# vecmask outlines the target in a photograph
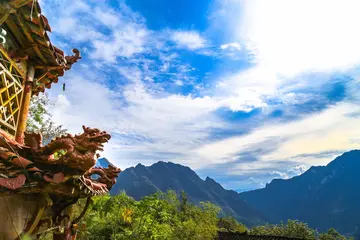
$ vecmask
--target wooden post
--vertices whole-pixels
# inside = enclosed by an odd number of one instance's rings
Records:
[[[28,116],[30,102],[32,94],[33,81],[35,73],[35,68],[30,63],[27,70],[27,75],[23,94],[22,101],[17,129],[15,139],[18,143],[23,144],[24,144],[24,133],[26,129],[26,125]]]

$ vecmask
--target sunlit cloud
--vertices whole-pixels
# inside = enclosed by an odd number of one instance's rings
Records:
[[[53,30],[52,41],[67,52],[73,47],[78,47],[84,56],[63,78],[67,85],[66,91],[62,93],[60,84],[49,91],[51,98],[58,104],[52,111],[55,120],[74,133],[80,132],[82,124],[110,131],[113,136],[103,155],[122,168],[135,165],[139,162],[147,165],[159,160],[172,161],[190,166],[200,172],[205,171],[221,178],[227,187],[240,188],[241,183],[246,188],[261,187],[273,178],[288,178],[300,174],[311,165],[326,164],[341,152],[360,147],[359,132],[353,127],[359,125],[360,117],[357,68],[360,62],[360,51],[357,46],[360,39],[360,34],[355,31],[360,18],[356,11],[359,7],[358,1],[290,1],[283,0],[217,1],[204,11],[210,14],[200,19],[179,19],[175,7],[171,15],[157,12],[152,15],[138,6],[132,10],[132,1],[113,4],[101,1],[44,0],[44,13],[48,17]]]

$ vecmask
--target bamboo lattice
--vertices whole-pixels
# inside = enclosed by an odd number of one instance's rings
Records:
[[[15,63],[9,59],[0,47],[0,129],[7,131],[10,135],[15,136],[21,107],[22,96],[23,92],[23,86],[22,84],[24,80],[23,73],[21,73]]]

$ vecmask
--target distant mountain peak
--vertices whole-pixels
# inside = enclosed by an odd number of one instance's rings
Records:
[[[206,182],[210,181],[214,181],[211,177],[207,176],[205,180]]]
[[[110,166],[108,165],[111,164],[109,160],[106,158],[100,158],[98,159],[97,160],[95,166],[107,168],[106,167]]]
[[[144,168],[145,166],[143,164],[139,163],[134,167],[137,168]]]
[[[220,184],[210,177],[207,176],[205,180],[206,183],[212,184],[216,184],[222,186]]]
[[[264,188],[247,192],[240,193],[241,197],[254,208],[262,212],[274,222],[286,221],[289,219],[298,219],[309,224],[312,227],[323,231],[330,228],[335,228],[340,232],[346,234],[351,234],[355,232],[359,222],[358,217],[360,214],[360,194],[358,190],[360,187],[360,150],[352,150],[337,157],[326,166],[316,166],[310,167],[307,171],[300,175],[289,179],[283,180],[275,179]],[[346,209],[343,211],[335,211],[338,209]]]
[[[222,207],[225,213],[232,215],[242,222],[250,226],[256,223],[264,223],[263,217],[260,213],[253,209],[239,197],[239,194],[233,191],[226,190],[212,178],[208,177],[204,181],[189,167],[171,162],[158,161],[150,166],[145,166],[137,163],[136,167],[125,169],[119,176],[116,183],[111,191],[112,195],[125,191],[128,195],[138,199],[156,192],[160,190],[164,192],[171,189],[177,192],[184,191],[192,202],[197,203],[201,201],[209,201]]]

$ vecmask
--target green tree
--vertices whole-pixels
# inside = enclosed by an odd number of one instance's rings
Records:
[[[85,224],[87,228],[79,230],[79,239],[99,240],[102,239],[106,240],[111,239],[131,239],[127,237],[130,236],[132,231],[132,227],[131,225],[132,221],[131,216],[134,210],[135,206],[135,201],[124,193],[123,193],[113,197],[107,196],[97,197],[93,198],[93,203],[87,212],[84,218],[79,224],[81,226]],[[76,207],[81,208],[81,202]]]
[[[170,239],[172,234],[173,230],[172,226],[176,225],[178,221],[178,210],[179,202],[176,195],[174,191],[170,191],[166,193],[159,192],[149,196],[145,197],[140,201],[136,203],[137,207],[137,211],[135,213],[135,220],[133,226],[133,234],[131,235],[132,239]]]
[[[346,240],[346,237],[345,237],[338,233],[335,229],[331,228],[328,231],[328,232],[320,234],[319,237],[320,240]]]
[[[263,226],[259,226],[255,227],[250,230],[250,234],[259,235],[269,235],[278,236],[291,237],[303,239],[308,239],[331,240],[346,240],[347,238],[338,233],[335,229],[331,228],[325,233],[319,234],[316,230],[309,228],[307,224],[296,220],[288,220],[287,224],[282,223],[277,225],[269,224]],[[351,239],[353,238],[348,238]]]
[[[29,108],[29,114],[27,122],[27,126],[26,130],[29,132],[38,132],[42,134],[43,138],[43,143],[45,144],[51,141],[53,138],[58,137],[67,133],[67,130],[60,125],[56,125],[54,121],[50,118],[52,117],[49,111],[48,108],[55,105],[50,100],[45,94],[40,93],[38,96],[33,96]]]
[[[224,231],[239,232],[244,232],[247,230],[245,226],[242,224],[237,222],[237,221],[234,217],[228,216],[226,217],[220,218],[218,221],[218,227],[220,231]]]
[[[79,229],[79,239],[89,240],[106,239],[140,239],[178,240],[187,239],[191,240],[212,239],[217,235],[217,215],[220,209],[211,203],[202,203],[198,206],[188,203],[184,204],[184,198],[180,201],[174,190],[166,193],[159,192],[146,197],[139,201],[135,200],[123,193],[113,197],[108,196],[96,197],[87,214],[79,225],[86,224],[86,229]],[[186,209],[185,211],[180,209]]]
[[[185,215],[188,207],[189,205],[188,199],[186,193],[183,191],[181,191],[180,196],[180,212]]]
[[[201,240],[214,239],[218,231],[246,232],[246,227],[238,222],[232,217],[228,217],[218,218],[220,208],[208,202],[202,202],[198,205],[191,204],[188,200],[185,193],[181,193],[179,197],[174,191],[169,191],[165,193],[159,192],[137,201],[123,193],[113,197],[109,196],[93,197],[93,203],[85,216],[79,224],[79,226],[86,225],[86,228],[79,227],[78,239],[89,240],[126,240],[130,239],[145,240]],[[288,220],[288,222],[279,224],[269,224],[255,227],[249,230],[249,234],[256,235],[271,235],[313,240],[317,239],[322,240],[345,240],[346,238],[338,233],[335,229],[330,229],[325,233],[319,234],[316,230],[309,228],[307,224],[296,220]],[[74,206],[73,214],[78,215],[85,205],[83,200]]]
[[[287,224],[282,223],[277,225],[269,224],[262,226],[258,226],[251,229],[249,233],[251,234],[258,235],[267,235],[280,236],[297,238],[306,239],[316,239],[317,237],[317,233],[318,232],[313,229],[309,228],[307,224],[296,220],[288,220]]]
[[[208,202],[201,202],[199,206],[189,204],[187,207],[187,211],[182,221],[181,221],[175,226],[174,234],[172,239],[200,239],[198,240],[205,239],[213,239],[216,235],[218,230],[217,223],[218,221],[217,216],[220,211],[220,208]]]

